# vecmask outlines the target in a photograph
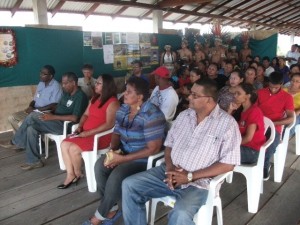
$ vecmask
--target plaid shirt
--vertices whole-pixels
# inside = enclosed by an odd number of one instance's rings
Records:
[[[240,165],[240,153],[241,135],[237,124],[234,118],[221,109],[217,105],[211,113],[204,120],[197,124],[197,118],[196,113],[193,109],[188,109],[184,111],[179,115],[169,131],[164,145],[172,148],[171,153],[171,158],[174,165],[191,172],[206,168],[217,162],[234,165]],[[211,178],[202,178],[181,186],[184,188],[191,185],[201,188],[208,189]]]

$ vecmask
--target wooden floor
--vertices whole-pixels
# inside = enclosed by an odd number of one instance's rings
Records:
[[[29,171],[22,171],[19,167],[25,160],[24,152],[18,152],[11,150],[0,148],[0,174],[1,178],[0,187],[0,225],[38,225],[42,224],[53,225],[79,225],[93,214],[98,204],[98,198],[97,193],[88,193],[86,182],[84,178],[78,185],[65,190],[60,190],[55,187],[64,180],[65,173],[59,169],[55,147],[52,143],[50,150],[50,156],[46,161],[46,166],[42,168]],[[223,207],[223,217],[224,225],[295,225],[300,224],[300,159],[295,154],[295,148],[294,139],[292,139],[289,146],[289,150],[286,162],[286,166],[282,183],[274,183],[272,175],[269,181],[264,182],[264,193],[260,196],[259,213],[253,214],[247,212],[247,197],[245,179],[243,176],[235,173],[232,184],[224,184],[221,191],[221,195]],[[167,224],[167,207],[160,205],[157,219],[155,225],[160,225]],[[11,133],[0,134],[0,141],[11,139]],[[123,224],[121,219],[115,224],[119,225]],[[212,224],[217,224],[215,217]]]

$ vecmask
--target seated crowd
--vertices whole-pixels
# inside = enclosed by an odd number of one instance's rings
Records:
[[[268,56],[253,58],[246,42],[239,55],[233,46],[230,51],[221,46],[221,41],[216,39],[214,48],[203,47],[196,42],[194,55],[188,47],[187,42],[182,41],[182,47],[177,54],[171,50],[172,45],[166,45],[160,61],[161,65],[148,76],[143,74],[141,61],[133,61],[133,73],[126,82],[126,88],[123,94],[123,104],[117,99],[117,89],[113,76],[106,74],[100,75],[97,79],[93,78],[93,65],[85,64],[82,69],[84,77],[79,79],[73,72],[64,73],[61,85],[54,79],[55,69],[47,64],[40,70],[40,80],[33,100],[25,111],[13,113],[9,118],[15,134],[9,143],[1,143],[2,147],[13,149],[25,149],[26,163],[20,166],[25,171],[45,166],[39,150],[39,136],[47,133],[62,134],[64,121],[71,121],[73,125],[78,123],[78,128],[61,143],[62,154],[67,173],[64,181],[56,188],[65,189],[78,182],[82,176],[82,163],[81,152],[93,150],[94,136],[99,133],[114,128],[113,133],[99,138],[98,148],[110,148],[109,152],[98,159],[95,165],[95,176],[100,199],[100,204],[93,216],[82,224],[87,225],[112,224],[123,214],[125,225],[140,224],[147,224],[145,208],[145,203],[151,199],[166,196],[174,196],[177,201],[169,216],[169,224],[193,224],[193,216],[206,201],[210,179],[215,176],[233,170],[234,166],[242,164],[253,164],[257,162],[260,148],[265,142],[269,134],[264,134],[264,116],[272,120],[276,128],[275,140],[266,151],[264,167],[264,180],[270,179],[270,161],[280,140],[283,126],[292,123],[295,111],[298,125],[300,121],[300,67],[297,60],[293,57],[275,59],[271,62]],[[162,165],[146,171],[148,157],[161,151],[164,148],[165,161]],[[122,200],[123,213],[117,204]],[[286,60],[290,63],[290,67],[284,64]],[[151,80],[151,76],[155,79],[155,86]]]

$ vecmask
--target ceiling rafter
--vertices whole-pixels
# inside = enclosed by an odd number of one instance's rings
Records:
[[[158,5],[162,8],[166,8],[170,7],[179,6],[190,4],[199,4],[207,2],[211,2],[213,0],[165,0],[158,3]]]
[[[247,11],[247,13],[242,15],[243,16],[237,17],[240,18],[244,18],[252,14],[258,16],[258,14],[254,12],[258,9],[256,8],[251,11]],[[263,8],[267,6],[269,6],[270,3],[268,2],[262,5],[259,4],[263,3],[261,2],[257,5],[261,5],[259,7],[259,8]]]
[[[275,14],[277,13],[272,14],[272,17],[268,17],[270,18],[262,22],[266,23],[271,21],[275,19],[279,19],[283,16],[285,17],[287,15],[294,14],[294,11],[298,11],[299,10],[296,6],[295,8],[296,4],[293,5],[289,8],[284,9],[286,10],[281,10],[281,13],[279,14]],[[272,18],[275,17],[277,18]]]
[[[191,15],[185,14],[187,15],[184,15],[179,18],[175,21],[173,22],[176,23],[177,23],[185,19]],[[197,7],[192,10],[193,12],[197,12],[198,10],[202,8],[202,5],[201,5]]]
[[[247,3],[248,1],[249,0],[245,0],[236,5],[229,8],[223,12],[219,14],[223,16],[224,15],[231,11],[236,9],[241,6]]]
[[[94,3],[88,10],[84,15],[86,19],[88,17],[95,12],[95,10],[102,4],[98,3]]]
[[[57,13],[59,12],[62,7],[65,3],[67,1],[62,0],[58,2],[56,6],[52,9],[51,14],[52,12],[52,16],[53,18],[56,14]]]
[[[121,8],[115,13],[114,14],[112,17],[113,18],[115,18],[119,16],[125,11],[129,8],[126,6],[124,6]]]
[[[168,12],[163,15],[163,19],[164,19],[171,15],[172,13],[173,12]],[[177,6],[173,9],[179,9],[183,6]]]
[[[198,7],[202,7],[197,10],[197,11],[202,8],[204,8],[207,4],[208,6],[209,2],[207,2],[202,4]],[[194,23],[199,20],[199,17],[197,17],[197,18],[190,22],[188,23],[190,24]]]
[[[219,4],[211,9],[212,10],[207,11],[206,13],[210,14],[211,13],[214,11],[215,11],[220,8],[231,2],[231,0],[228,0],[226,1],[221,4]]]
[[[18,0],[15,4],[11,10],[11,15],[13,18],[14,15],[19,9],[23,1],[24,0]]]
[[[282,11],[282,9],[280,7],[287,4],[285,3],[287,2],[282,2],[281,4],[277,5],[275,5],[275,6],[264,11],[259,13],[262,17],[263,15],[263,19],[264,18],[268,17],[267,18],[271,17],[267,15],[265,16],[266,13],[269,14],[273,13],[272,14],[272,15],[276,14],[278,12]],[[255,14],[253,17],[248,18],[249,20],[250,18],[250,20],[255,18],[256,16]],[[274,11],[276,12],[273,12]]]

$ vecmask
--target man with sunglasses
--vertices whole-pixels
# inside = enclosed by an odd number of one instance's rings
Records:
[[[61,86],[58,81],[54,79],[55,70],[53,66],[49,65],[42,66],[39,76],[40,76],[40,81],[38,85],[33,99],[30,103],[28,107],[24,110],[14,113],[7,118],[12,127],[14,132],[15,133],[29,113],[30,113],[34,110],[45,111],[52,111],[54,110],[62,95],[62,90]]]

